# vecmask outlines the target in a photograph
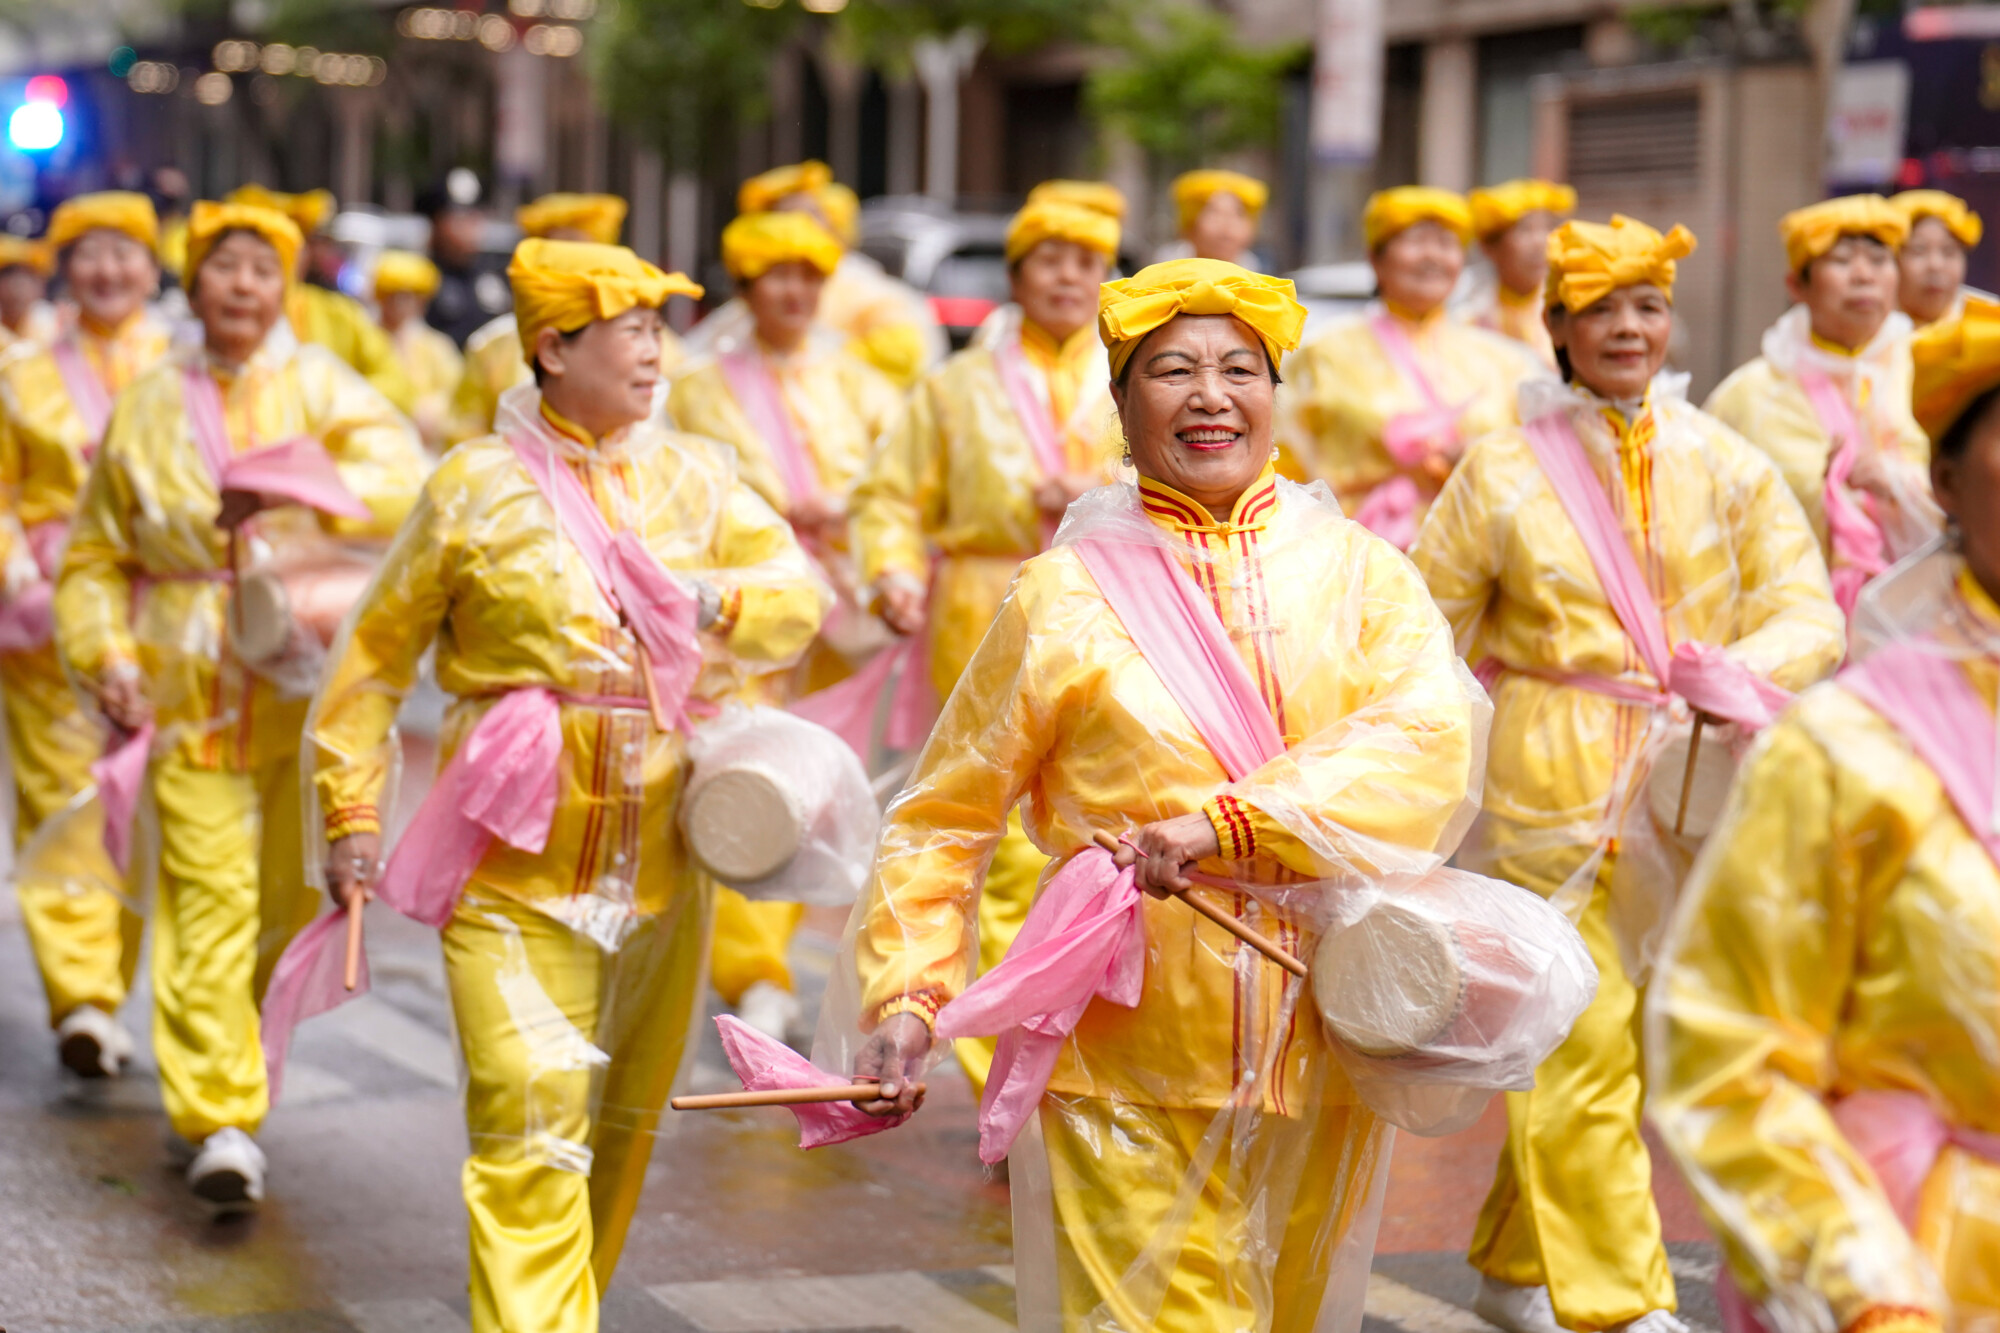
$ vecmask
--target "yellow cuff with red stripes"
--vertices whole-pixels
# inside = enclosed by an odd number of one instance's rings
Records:
[[[1202,810],[1214,828],[1222,858],[1230,860],[1247,860],[1256,854],[1257,838],[1252,818],[1254,809],[1229,793],[1222,793],[1204,803]]]

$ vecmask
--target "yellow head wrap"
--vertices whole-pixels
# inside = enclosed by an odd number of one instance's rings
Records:
[[[1429,187],[1407,186],[1376,192],[1367,202],[1363,218],[1365,246],[1371,253],[1391,238],[1419,222],[1430,221],[1440,223],[1465,243],[1469,243],[1473,233],[1471,211],[1464,197],[1454,192]]]
[[[531,237],[518,244],[507,272],[513,290],[516,319],[525,359],[533,366],[537,336],[544,327],[570,334],[596,321],[613,319],[638,306],[659,307],[673,294],[701,298],[704,289],[681,274],[662,271],[625,247]]]
[[[1918,421],[1936,444],[1978,396],[2000,384],[2000,304],[1968,295],[1961,317],[1937,322],[1917,332],[1911,343],[1914,371],[1912,406]]]
[[[1042,182],[1031,189],[1025,202],[1029,206],[1047,202],[1060,203],[1098,213],[1120,222],[1125,218],[1127,203],[1121,191],[1106,182],[1055,179]]]
[[[1907,237],[1908,225],[1903,213],[1879,194],[1859,194],[1827,200],[1785,214],[1778,223],[1791,272],[1798,273],[1816,259],[1828,253],[1845,236],[1870,236],[1892,249],[1899,249]]]
[[[91,230],[105,229],[117,231],[131,237],[152,250],[156,246],[158,234],[158,220],[152,201],[144,194],[127,191],[104,191],[71,197],[54,209],[44,240],[51,249],[60,251]]]
[[[1662,289],[1671,301],[1678,261],[1696,250],[1696,238],[1686,227],[1677,224],[1665,236],[1646,224],[1615,213],[1609,225],[1578,221],[1566,222],[1550,236],[1547,249],[1549,264],[1544,303],[1551,307],[1560,304],[1573,313],[1584,309],[1619,288],[1648,282]]]
[[[1268,200],[1269,190],[1263,182],[1243,174],[1225,170],[1205,169],[1186,172],[1173,181],[1172,194],[1177,210],[1180,230],[1185,233],[1212,197],[1219,193],[1230,193],[1241,201],[1253,220],[1259,217]]]
[[[1467,198],[1475,235],[1482,240],[1488,239],[1514,225],[1531,212],[1545,211],[1563,219],[1575,211],[1577,200],[1576,191],[1570,186],[1536,179],[1516,179],[1498,185],[1472,190]]]
[[[1979,215],[1971,209],[1963,199],[1940,190],[1921,189],[1900,192],[1888,201],[1901,212],[1912,231],[1920,218],[1936,217],[1960,244],[1968,250],[1977,246],[1983,234],[1983,224]]]
[[[329,190],[319,189],[296,194],[277,192],[256,184],[249,184],[230,192],[225,198],[225,202],[264,208],[279,212],[291,219],[303,235],[310,235],[322,228],[336,210],[336,199]]]
[[[53,258],[48,245],[44,242],[30,240],[9,234],[0,234],[0,270],[17,266],[26,266],[45,278],[53,271]]]
[[[853,247],[858,241],[859,200],[854,191],[845,185],[837,182],[831,182],[816,193],[815,197],[828,227],[844,247]]]
[[[739,282],[752,282],[778,264],[795,261],[808,262],[823,275],[831,274],[842,258],[842,246],[813,216],[796,210],[739,215],[724,228],[721,239],[724,268]]]
[[[1054,239],[1073,242],[1109,257],[1115,257],[1120,238],[1120,223],[1105,213],[1047,200],[1028,204],[1015,214],[1007,229],[1005,243],[1005,259],[1011,266],[1044,240]]]
[[[1297,348],[1308,312],[1297,300],[1293,281],[1253,273],[1227,261],[1191,258],[1152,264],[1130,277],[1101,285],[1099,333],[1108,350],[1111,374],[1118,376],[1145,336],[1180,315],[1231,315],[1248,325],[1260,338],[1276,370],[1284,353]]]
[[[747,214],[773,211],[781,200],[796,194],[817,195],[834,180],[831,169],[824,161],[808,160],[803,162],[777,167],[747,179],[740,185],[737,200],[738,212]]]
[[[408,251],[386,250],[378,257],[373,281],[376,298],[395,293],[411,293],[424,297],[432,295],[440,286],[440,274],[435,264],[425,256]]]
[[[542,196],[516,210],[515,221],[529,237],[545,237],[558,229],[572,229],[583,233],[592,243],[616,245],[628,208],[627,202],[618,196],[602,194],[554,193]]]
[[[242,203],[218,203],[201,199],[194,204],[189,219],[187,242],[186,284],[192,289],[201,265],[221,238],[230,231],[247,230],[267,241],[276,251],[288,284],[292,281],[303,238],[296,224],[285,214],[268,208]]]

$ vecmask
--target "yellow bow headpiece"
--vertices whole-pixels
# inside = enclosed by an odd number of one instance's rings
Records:
[[[738,215],[724,228],[721,240],[724,268],[739,282],[752,282],[780,263],[798,261],[809,263],[823,275],[830,275],[841,261],[843,251],[839,242],[812,215],[795,210]]]
[[[1173,181],[1172,194],[1177,210],[1180,230],[1185,233],[1213,196],[1220,193],[1232,194],[1241,201],[1253,220],[1258,218],[1268,202],[1269,190],[1265,183],[1238,172],[1215,169],[1203,169],[1186,172]]]
[[[1399,233],[1420,222],[1433,221],[1443,225],[1464,243],[1469,243],[1473,234],[1471,211],[1464,197],[1454,192],[1429,187],[1407,186],[1376,192],[1367,202],[1363,218],[1365,246],[1371,253]]]
[[[119,231],[153,250],[158,240],[158,218],[151,200],[144,194],[128,191],[104,191],[76,196],[65,201],[54,210],[43,241],[58,252],[91,230],[105,229]]]
[[[440,285],[440,274],[435,264],[425,256],[408,251],[386,250],[378,257],[373,278],[374,291],[377,298],[394,293],[413,293],[424,298],[433,295]]]
[[[513,290],[516,319],[524,357],[533,366],[537,336],[545,327],[569,334],[597,321],[613,319],[638,306],[657,308],[673,295],[701,298],[704,289],[681,274],[662,271],[625,247],[531,237],[518,244],[507,272]]]
[[[1943,191],[1931,189],[1902,191],[1888,201],[1902,213],[1912,231],[1919,220],[1926,217],[1937,218],[1960,245],[1969,250],[1977,246],[1983,234],[1983,221],[1963,199]]]
[[[1914,372],[1912,404],[1915,417],[1936,444],[1978,396],[2000,384],[2000,304],[1974,296],[1967,296],[1962,316],[1937,322],[1917,332],[1911,343]]]
[[[1908,224],[1902,211],[1878,194],[1859,194],[1827,200],[1785,214],[1778,223],[1790,270],[1796,274],[1833,249],[1846,236],[1870,236],[1893,250],[1900,248],[1907,236]]]
[[[23,265],[46,279],[53,271],[53,260],[50,248],[45,242],[31,240],[9,234],[0,233],[0,270]]]
[[[321,229],[336,211],[337,203],[331,191],[320,189],[299,193],[276,192],[258,184],[249,184],[232,191],[225,197],[225,202],[265,208],[281,213],[291,219],[303,235],[310,235]]]
[[[776,167],[742,181],[737,198],[738,213],[757,213],[773,211],[783,199],[797,194],[816,195],[834,181],[831,169],[825,162],[809,160],[803,162]]]
[[[1005,238],[1005,258],[1011,266],[1043,241],[1052,239],[1070,241],[1109,257],[1115,257],[1120,239],[1120,223],[1106,213],[1054,201],[1027,203],[1010,221]]]
[[[600,194],[553,193],[538,198],[516,209],[515,220],[525,234],[531,237],[546,237],[556,230],[573,230],[583,233],[592,243],[616,245],[628,208],[627,202],[619,196]]]
[[[1568,221],[1550,235],[1547,250],[1549,265],[1545,291],[1546,306],[1561,305],[1571,312],[1581,311],[1621,287],[1649,283],[1662,289],[1671,301],[1678,260],[1694,253],[1697,238],[1684,226],[1677,225],[1664,235],[1644,223],[1616,214],[1608,225],[1579,221]]]
[[[1231,315],[1249,326],[1263,343],[1275,371],[1284,353],[1297,348],[1307,311],[1297,300],[1293,281],[1253,273],[1227,261],[1191,258],[1152,264],[1130,277],[1101,285],[1099,333],[1108,350],[1111,374],[1118,376],[1144,337],[1179,315]]]
[[[189,219],[187,245],[187,284],[192,289],[202,264],[223,236],[232,231],[245,230],[257,235],[275,248],[288,286],[292,281],[303,238],[297,225],[285,214],[268,208],[242,203],[219,203],[203,200],[194,203]]]
[[[1467,198],[1475,236],[1483,240],[1489,239],[1510,227],[1532,212],[1544,211],[1563,219],[1575,211],[1578,196],[1571,186],[1535,179],[1516,179],[1494,186],[1472,190]]]
[[[1026,206],[1053,202],[1095,212],[1122,223],[1127,211],[1127,201],[1118,188],[1106,182],[1056,179],[1042,182],[1031,189],[1025,201]]]

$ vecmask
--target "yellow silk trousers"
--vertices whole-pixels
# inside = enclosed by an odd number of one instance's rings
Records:
[[[726,1003],[733,1007],[753,984],[766,981],[788,992],[794,989],[788,961],[789,946],[804,914],[804,903],[750,900],[732,889],[717,884],[710,960],[712,985]]]
[[[154,1046],[165,1108],[174,1131],[194,1143],[227,1126],[255,1133],[269,1109],[268,1084],[261,1048],[258,1006],[283,948],[317,914],[317,894],[304,882],[301,843],[301,785],[297,755],[287,755],[244,773],[190,766],[177,748],[154,762],[151,776],[161,839],[158,896],[153,925]]]
[[[1052,1187],[1058,1280],[1065,1333],[1118,1329],[1130,1333],[1310,1333],[1317,1320],[1339,1242],[1366,1201],[1374,1172],[1388,1165],[1379,1151],[1353,1151],[1353,1133],[1367,1133],[1372,1114],[1357,1106],[1322,1107],[1314,1118],[1266,1116],[1246,1144],[1223,1144],[1212,1173],[1184,1222],[1174,1216],[1186,1177],[1218,1113],[1050,1094],[1038,1112]],[[1162,1243],[1174,1263],[1155,1313],[1133,1263]],[[1265,1216],[1278,1178],[1294,1185],[1288,1214],[1276,1220]],[[1258,1182],[1250,1200],[1226,1176]]]
[[[982,975],[996,966],[1006,955],[1032,906],[1042,872],[1050,859],[1028,839],[1017,807],[1009,813],[1006,831],[997,845],[980,894],[978,909],[978,971]],[[954,1043],[954,1054],[969,1079],[975,1096],[982,1096],[997,1046],[997,1038],[958,1038]]]
[[[1507,1093],[1508,1133],[1494,1182],[1475,1229],[1468,1261],[1484,1275],[1519,1286],[1548,1285],[1558,1323],[1581,1332],[1607,1329],[1656,1309],[1675,1310],[1675,1291],[1653,1195],[1650,1157],[1640,1134],[1644,1094],[1640,1041],[1642,996],[1623,968],[1609,920],[1609,857],[1578,928],[1600,973],[1598,993],[1561,1046],[1538,1069],[1533,1090]]]
[[[659,1117],[689,1032],[703,945],[701,904],[691,895],[673,911],[644,919],[613,955],[552,917],[473,881],[441,934],[447,975],[467,1076],[465,1108],[472,1149],[461,1177],[469,1217],[471,1324],[476,1333],[595,1333],[600,1293],[611,1280],[641,1190]]]
[[[24,923],[48,999],[51,1026],[85,1003],[114,1014],[126,999],[138,961],[142,921],[109,887],[121,881],[102,845],[101,820],[80,818],[68,821],[60,834],[66,846],[46,848],[33,872],[17,863],[17,890]],[[34,651],[0,655],[0,703],[4,703],[9,755],[16,793],[15,848],[18,853],[44,824],[90,783],[89,765],[100,755],[104,739],[94,718],[80,707],[52,646]]]

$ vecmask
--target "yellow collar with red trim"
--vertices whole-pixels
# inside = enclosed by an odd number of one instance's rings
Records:
[[[1268,462],[1257,478],[1238,498],[1227,522],[1217,522],[1206,507],[1163,482],[1142,475],[1138,483],[1142,507],[1155,523],[1172,531],[1211,534],[1225,539],[1240,532],[1257,532],[1266,527],[1275,508],[1277,484],[1274,465]]]

